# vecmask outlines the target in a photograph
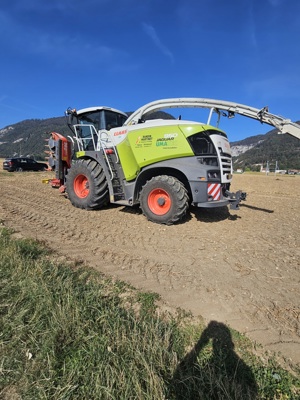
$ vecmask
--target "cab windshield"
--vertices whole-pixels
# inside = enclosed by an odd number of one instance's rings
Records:
[[[109,130],[113,128],[122,126],[126,120],[127,117],[119,113],[107,110],[100,110],[92,112],[83,114],[78,116],[78,123],[81,125],[93,125],[97,131],[102,130]]]
[[[103,135],[103,131],[108,131],[113,128],[122,126],[128,117],[115,111],[105,110],[95,110],[97,111],[87,112],[76,116],[76,124],[72,125],[77,139],[77,143],[80,150],[99,150],[102,142],[102,137],[100,142],[99,135]],[[106,136],[108,138],[107,133]]]

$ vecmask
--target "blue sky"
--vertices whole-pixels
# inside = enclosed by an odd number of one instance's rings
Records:
[[[163,98],[176,97],[203,97],[237,102],[259,108],[268,106],[271,113],[283,115],[293,121],[300,120],[300,0],[119,0],[52,0],[48,2],[40,0],[2,0],[0,8],[0,45],[1,53],[0,76],[0,129],[26,119],[40,119],[62,116],[68,107],[81,108],[104,104],[125,111],[133,111],[148,102]],[[237,118],[220,126],[226,130],[231,141],[266,132],[272,128],[246,118]]]

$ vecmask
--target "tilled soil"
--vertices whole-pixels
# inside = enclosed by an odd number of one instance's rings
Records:
[[[87,211],[74,208],[69,201],[55,189],[42,183],[42,179],[54,177],[52,173],[0,173],[0,221],[23,236],[43,240],[60,255],[82,261],[100,271],[125,281],[140,289],[158,292],[170,307],[180,307],[202,316],[207,321],[216,320],[234,328],[261,344],[265,350],[279,352],[292,366],[300,362],[300,301],[299,292],[300,270],[300,176],[274,176],[242,174],[234,176],[232,190],[245,190],[249,196],[237,212],[227,208],[209,210],[192,208],[184,222],[173,226],[164,226],[148,222],[138,208],[119,207],[112,205],[100,211]]]

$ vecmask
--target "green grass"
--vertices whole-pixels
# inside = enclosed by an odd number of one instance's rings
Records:
[[[0,231],[0,273],[1,277],[0,304],[0,399],[56,399],[105,399],[231,399],[299,399],[300,380],[278,366],[272,357],[263,362],[253,355],[251,342],[237,332],[230,330],[226,325],[212,321],[206,326],[181,310],[170,314],[159,309],[159,297],[154,293],[141,293],[123,282],[112,280],[85,267],[57,264],[51,261],[50,252],[39,243],[29,240],[14,240],[9,231],[2,227]]]

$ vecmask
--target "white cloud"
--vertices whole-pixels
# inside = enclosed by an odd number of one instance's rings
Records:
[[[124,60],[130,59],[128,55],[124,50],[110,46],[94,37],[85,39],[84,35],[78,36],[71,36],[67,33],[63,34],[59,34],[54,30],[50,33],[38,29],[32,26],[28,27],[20,24],[8,14],[0,11],[0,45],[5,53],[5,48],[9,49],[9,53],[15,53],[19,58],[26,57],[34,57],[38,56],[47,61],[50,59],[54,66],[60,64],[73,63],[74,67],[107,65],[121,58]],[[81,49],[80,56],[77,49]]]
[[[284,74],[278,74],[268,77],[256,80],[250,81],[245,84],[245,89],[249,95],[258,97],[263,100],[266,100],[274,98],[280,99],[283,98],[288,98],[290,99],[295,98],[299,99],[300,87],[300,79],[298,74],[286,73]]]
[[[17,10],[27,11],[42,12],[55,11],[68,13],[70,19],[72,17],[72,13],[75,10],[84,12],[84,10],[88,10],[89,8],[93,8],[101,6],[110,3],[110,0],[85,0],[84,3],[80,0],[53,0],[49,1],[35,0],[15,0],[14,7]],[[114,0],[120,2],[125,0]]]
[[[142,23],[143,28],[145,32],[151,39],[161,52],[170,59],[173,64],[174,62],[174,57],[172,53],[161,41],[156,32],[155,28],[151,25],[144,23]]]
[[[255,22],[255,13],[254,8],[253,1],[249,2],[247,2],[248,4],[248,16],[246,26],[247,32],[248,30],[249,38],[250,42],[253,47],[257,47],[256,27]]]
[[[281,3],[282,5],[283,0],[268,0],[268,1],[271,5],[271,6],[275,7],[280,5]]]
[[[68,7],[68,1],[63,2],[59,1],[43,2],[45,1],[42,2],[38,0],[28,0],[26,1],[21,1],[17,3],[16,9],[21,10],[33,10],[36,12],[41,11],[58,10],[62,10]]]

